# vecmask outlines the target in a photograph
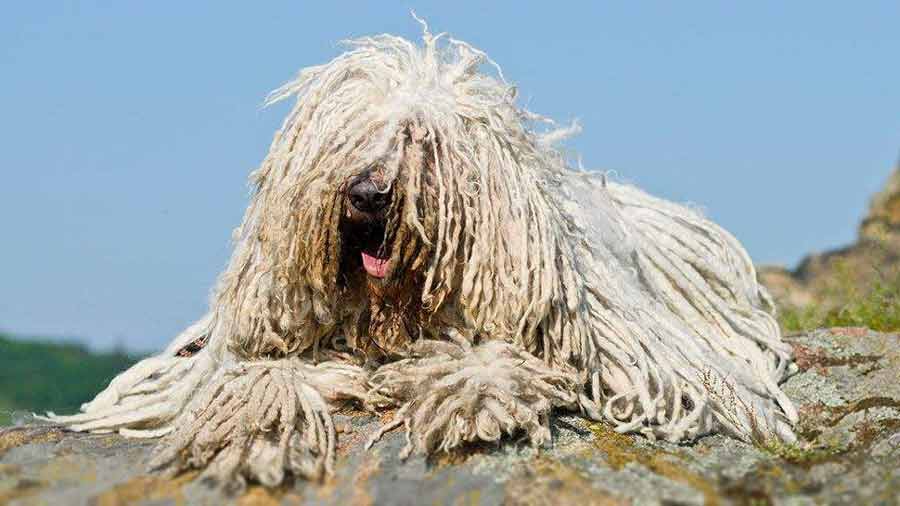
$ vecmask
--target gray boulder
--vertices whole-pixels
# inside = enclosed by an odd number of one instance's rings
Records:
[[[274,492],[254,485],[236,498],[197,480],[192,472],[172,479],[146,473],[144,464],[153,443],[106,435],[73,434],[52,426],[26,425],[0,430],[0,505],[179,505],[424,504],[728,505],[900,504],[900,337],[857,329],[831,329],[790,337],[801,371],[783,385],[800,410],[799,445],[748,444],[721,436],[704,437],[692,445],[675,445],[614,433],[608,426],[564,415],[553,420],[554,444],[550,449],[535,449],[515,441],[483,446],[430,459],[415,456],[402,463],[397,456],[403,444],[401,433],[389,434],[369,452],[362,446],[381,421],[360,413],[343,413],[336,417],[341,430],[337,474],[323,483],[296,482]]]

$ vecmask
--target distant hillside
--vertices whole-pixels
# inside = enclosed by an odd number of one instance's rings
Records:
[[[0,334],[0,425],[10,424],[13,410],[40,412],[50,410],[60,413],[75,413],[82,403],[87,401],[108,384],[115,375],[136,362],[139,358],[119,352],[92,353],[81,345],[18,340]]]
[[[872,198],[869,211],[860,224],[857,242],[843,248],[809,256],[794,270],[777,267],[764,267],[759,270],[759,278],[769,289],[780,306],[783,326],[790,332],[825,326],[864,326],[883,331],[900,331],[900,165],[890,176],[884,188]]]

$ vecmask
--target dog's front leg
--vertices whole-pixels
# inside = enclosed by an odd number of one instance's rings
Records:
[[[383,433],[401,425],[406,427],[408,442],[401,456],[416,452],[428,454],[449,450],[469,442],[499,440],[504,434],[512,435],[522,431],[534,445],[544,444],[550,441],[549,414],[554,407],[576,407],[580,383],[575,373],[550,367],[543,361],[516,345],[500,341],[489,341],[476,347],[459,346],[444,342],[419,343],[418,349],[429,349],[430,353],[384,365],[370,377],[368,403],[376,408],[399,407],[393,423],[383,427],[369,443],[374,443]]]
[[[202,476],[232,489],[241,489],[248,479],[270,487],[279,485],[288,474],[298,478],[317,479],[332,472],[336,437],[330,411],[338,402],[364,397],[364,375],[362,369],[348,364],[329,362],[314,365],[297,358],[284,359],[237,362],[220,369],[212,379],[200,389],[175,425],[175,430],[160,442],[151,463],[151,467],[175,472],[195,468],[205,469]]]

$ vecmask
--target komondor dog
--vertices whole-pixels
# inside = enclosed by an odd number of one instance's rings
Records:
[[[143,360],[119,376],[76,416],[49,416],[79,431],[113,431],[132,437],[162,437],[151,466],[176,471],[197,467],[219,482],[242,485],[248,479],[273,487],[290,475],[314,480],[332,471],[337,437],[330,412],[348,402],[370,410],[397,409],[392,420],[377,435],[401,426],[408,436],[404,454],[446,451],[462,445],[523,433],[535,445],[550,442],[550,413],[568,410],[611,424],[617,431],[682,442],[718,430],[746,440],[764,436],[790,440],[797,413],[777,384],[791,371],[790,347],[782,341],[769,297],[758,283],[749,257],[733,237],[695,211],[570,166],[554,144],[576,128],[563,128],[516,105],[516,92],[485,53],[459,40],[430,34],[426,26],[423,46],[389,34],[353,40],[350,51],[323,65],[310,67],[268,97],[268,103],[297,97],[260,168],[249,177],[254,193],[241,225],[234,233],[235,249],[212,297],[210,312],[176,338],[162,354]]]

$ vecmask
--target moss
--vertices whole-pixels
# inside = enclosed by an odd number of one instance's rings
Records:
[[[646,449],[636,446],[632,437],[621,434],[602,423],[593,423],[588,426],[595,437],[594,443],[606,454],[608,464],[615,470],[620,470],[630,463],[636,463],[645,467],[654,473],[679,483],[685,484],[703,494],[706,506],[714,506],[722,503],[722,496],[719,489],[715,483],[687,468],[683,463],[684,455],[659,449]]]
[[[773,497],[783,498],[800,495],[809,496],[816,494],[820,485],[805,469],[799,469],[789,465],[784,465],[781,461],[773,459],[759,464],[752,472],[739,478],[726,479],[727,482],[723,488],[723,495],[728,498],[729,503],[742,506],[753,506],[772,505],[776,503]]]
[[[278,506],[282,503],[282,499],[285,494],[282,490],[269,490],[264,487],[256,485],[249,487],[246,492],[237,499],[236,506]]]
[[[508,481],[505,487],[503,504],[521,506],[556,504],[586,504],[598,506],[621,506],[629,503],[628,501],[618,498],[594,486],[591,479],[579,470],[561,462],[543,457],[539,457],[533,461],[520,473]]]
[[[771,496],[767,492],[755,489],[748,488],[749,483],[741,483],[741,484],[726,488],[723,493],[730,501],[730,503],[739,506],[771,506],[775,504]]]
[[[46,484],[42,482],[26,479],[19,479],[13,487],[7,490],[0,491],[0,504],[8,504],[15,500],[25,499],[38,493],[43,489]]]
[[[33,444],[51,442],[57,442],[61,440],[63,436],[63,432],[57,428],[13,428],[0,430],[0,457],[10,449],[27,444]]]
[[[789,444],[774,440],[770,440],[760,446],[760,448],[784,461],[807,469],[815,465],[831,461],[846,452],[846,449],[834,446],[819,446],[796,444]]]
[[[449,450],[436,452],[427,456],[426,461],[429,467],[434,469],[438,469],[450,466],[457,466],[463,464],[472,458],[489,453],[498,447],[497,442],[489,442],[477,441],[463,444]]]
[[[137,503],[141,501],[169,501],[176,505],[186,504],[182,490],[184,486],[195,478],[198,473],[192,472],[183,474],[173,479],[169,479],[153,476],[141,476],[117,485],[93,498],[91,503],[97,506],[123,506]]]

